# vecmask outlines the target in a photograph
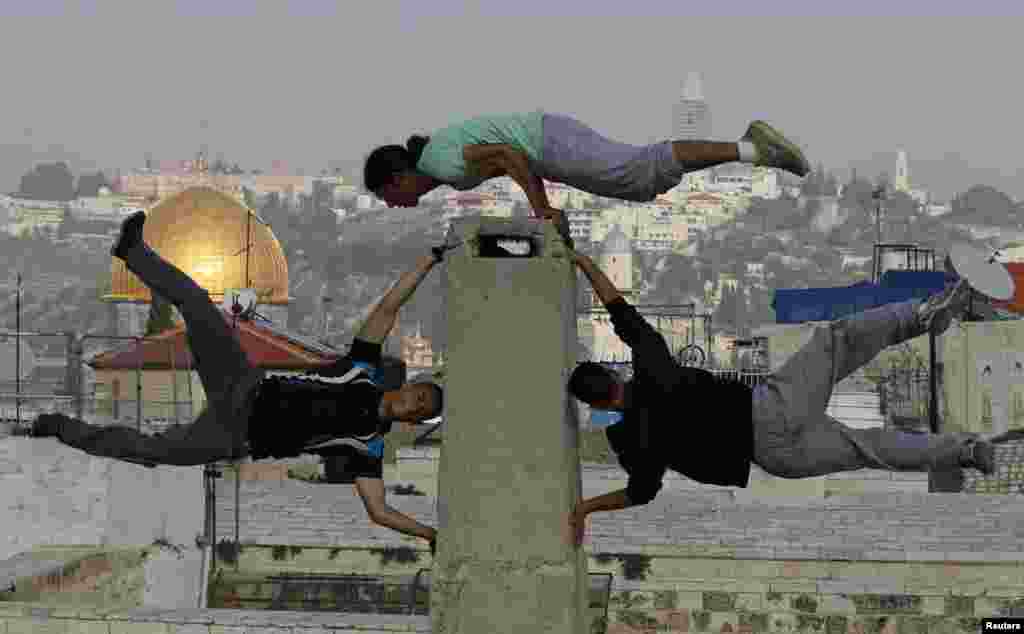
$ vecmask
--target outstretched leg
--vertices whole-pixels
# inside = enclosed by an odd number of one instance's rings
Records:
[[[920,435],[882,429],[851,429],[825,414],[835,384],[869,361],[885,348],[924,334],[930,326],[944,329],[953,315],[962,309],[966,286],[960,282],[922,304],[917,300],[887,305],[866,311],[817,329],[808,343],[754,392],[755,458],[764,469],[782,477],[806,477],[861,468],[922,471],[952,465],[977,466],[987,473],[991,470],[991,445],[977,447],[974,434]]]
[[[886,348],[925,334],[931,328],[938,335],[945,331],[952,320],[963,313],[970,295],[970,288],[965,280],[954,280],[941,292],[933,295],[923,302],[916,299],[884,305],[855,314],[817,329],[809,342],[771,375],[771,380],[784,394],[793,417],[814,421],[825,412],[834,386],[873,359]]]
[[[216,421],[214,411],[207,407],[191,425],[175,425],[164,432],[150,435],[142,433],[131,427],[120,425],[93,425],[81,420],[60,414],[42,414],[34,421],[31,435],[39,437],[57,437],[62,443],[92,455],[122,460],[152,467],[159,464],[181,466],[197,465],[239,457],[231,452],[232,438],[226,434]]]
[[[774,476],[788,478],[804,478],[866,468],[924,472],[960,466],[978,468],[989,474],[992,468],[991,448],[986,442],[978,447],[976,435],[963,433],[928,434],[905,432],[884,428],[852,429],[824,413],[814,420],[802,421],[788,418],[782,399],[765,384],[756,389],[754,403],[754,427],[755,462]]]
[[[611,140],[572,117],[547,112],[543,119],[542,150],[538,161],[531,162],[531,170],[542,179],[565,184],[594,195],[638,202],[647,202],[677,186],[685,174],[728,162],[740,161],[786,170],[803,178],[811,169],[800,148],[763,121],[754,121],[739,142],[685,141],[666,141],[645,145],[634,145]]]
[[[925,328],[918,316],[919,300],[885,305],[856,314],[816,329],[808,342],[768,378],[786,401],[788,417],[801,420],[816,420],[826,411],[834,385],[870,361],[884,349],[924,334]]]
[[[208,293],[186,274],[151,250],[141,238],[141,225],[145,217],[141,213],[126,220],[125,234],[130,231],[137,235],[136,240],[125,240],[118,253],[128,269],[138,277],[154,292],[160,295],[177,308],[184,319],[189,346],[208,401],[212,403],[227,397],[238,383],[256,371],[249,361],[225,315],[211,300]],[[135,227],[129,226],[134,221]]]
[[[723,163],[741,161],[761,166],[781,169],[803,178],[810,170],[810,165],[800,148],[778,131],[763,121],[753,121],[739,143],[699,140],[689,141],[679,140],[672,142],[672,151],[676,161],[685,168],[685,172],[698,171]]]
[[[149,287],[179,309],[185,322],[187,340],[207,398],[207,407],[191,425],[173,427],[164,433],[148,436],[124,426],[94,426],[69,417],[39,418],[35,427],[46,435],[56,435],[65,443],[91,454],[133,461],[179,465],[198,464],[245,455],[249,407],[263,373],[250,364],[224,314],[212,302],[206,292],[184,273],[152,251],[141,238],[145,215],[141,211],[125,220],[112,254],[125,262],[128,269]]]

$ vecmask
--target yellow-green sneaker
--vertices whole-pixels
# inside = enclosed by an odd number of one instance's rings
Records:
[[[757,120],[751,123],[741,141],[748,141],[755,146],[757,154],[755,165],[785,170],[803,179],[811,170],[810,164],[798,146],[764,121]]]

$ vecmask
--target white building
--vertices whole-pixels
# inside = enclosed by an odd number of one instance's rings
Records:
[[[567,214],[570,227],[570,234],[574,241],[583,244],[592,242],[592,232],[594,221],[600,217],[600,211],[592,209],[570,209]]]
[[[690,72],[685,82],[680,100],[673,106],[672,128],[673,138],[679,140],[703,140],[710,139],[710,114],[707,103],[703,95],[702,78],[698,72]]]
[[[741,163],[727,163],[707,170],[708,177],[705,183],[704,191],[712,193],[744,195],[752,194],[753,174],[753,165]]]

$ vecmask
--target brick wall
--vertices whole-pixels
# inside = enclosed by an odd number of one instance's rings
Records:
[[[1024,493],[1024,437],[996,444],[996,456],[997,472],[990,476],[985,476],[976,470],[969,470],[965,472],[963,490],[972,493],[985,493],[1020,494]]]
[[[646,631],[640,626],[659,623],[670,632],[669,621],[686,622],[690,631],[720,631],[727,622],[734,631],[747,624],[762,628],[799,626],[860,627],[876,632],[883,617],[901,631],[922,632],[941,625],[944,631],[970,631],[974,619],[1024,606],[1024,562],[1018,518],[1024,515],[1024,500],[1018,496],[881,492],[768,502],[744,496],[742,490],[696,485],[664,492],[648,506],[592,516],[588,522],[589,571],[614,573],[613,595],[609,608],[610,632]],[[329,573],[407,575],[432,564],[424,543],[370,523],[351,487],[290,481],[282,484],[242,483],[240,503],[242,554],[239,568],[254,575],[304,571]],[[432,497],[389,495],[389,503],[423,523],[435,525]],[[233,487],[218,490],[218,534],[233,536]],[[405,545],[417,551],[419,562],[382,566],[378,550]],[[280,559],[270,556],[274,545],[296,546]],[[596,491],[609,489],[600,477],[585,486]],[[613,478],[612,469],[596,471]]]

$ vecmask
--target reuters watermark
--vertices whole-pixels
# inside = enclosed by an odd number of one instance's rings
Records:
[[[1016,617],[996,617],[994,618],[983,618],[981,623],[980,632],[1024,632],[1024,618]]]

